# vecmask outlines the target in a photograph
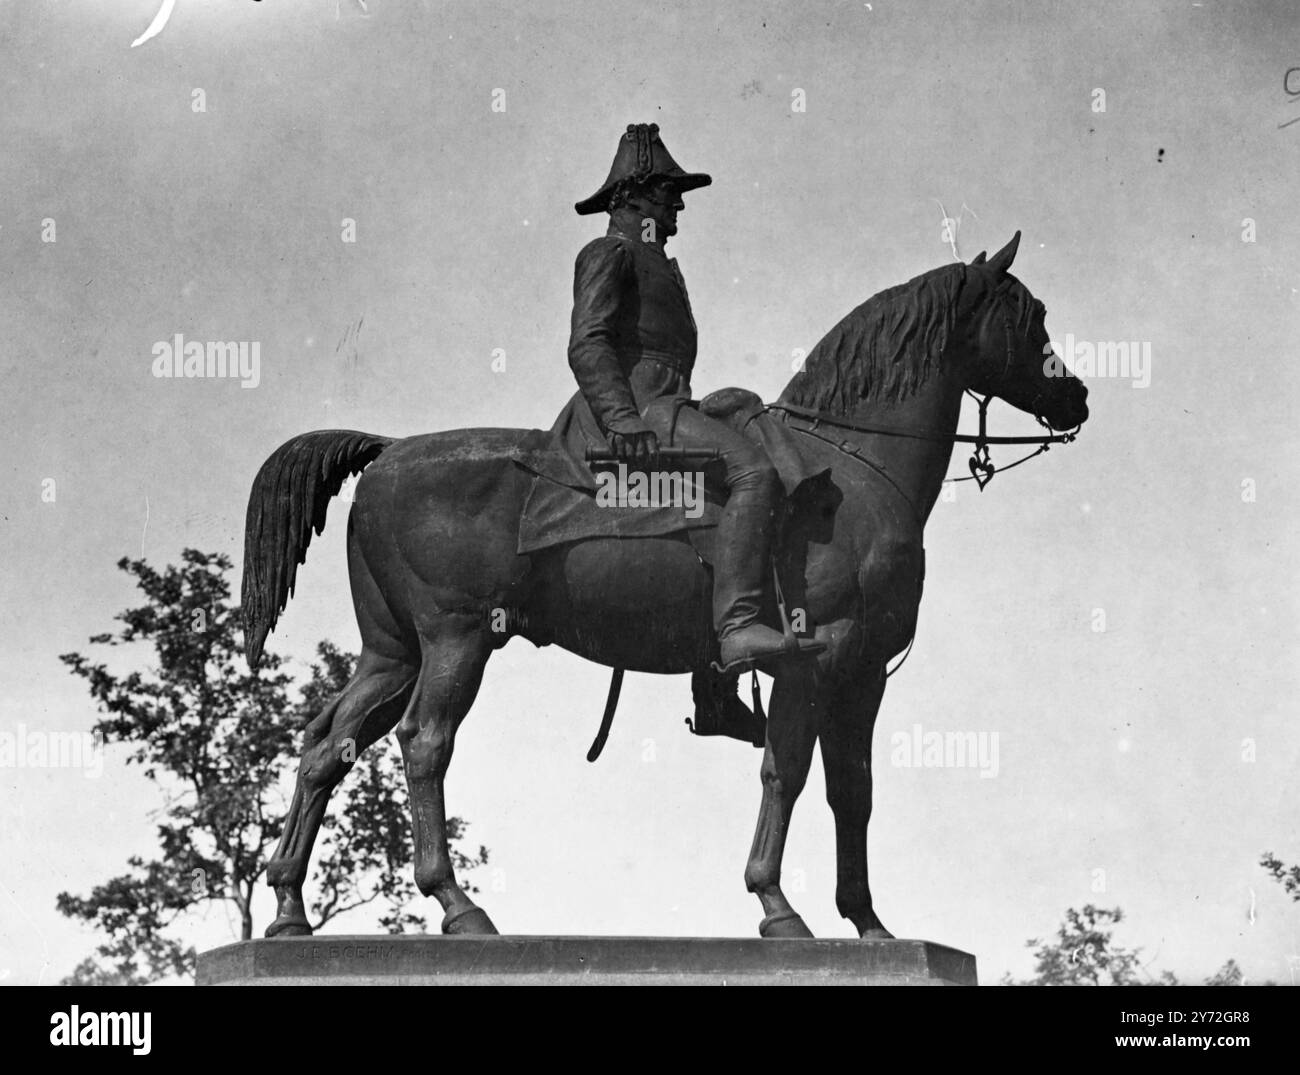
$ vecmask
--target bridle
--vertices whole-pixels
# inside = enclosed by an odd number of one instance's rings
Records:
[[[975,480],[981,492],[996,473],[1012,469],[1049,450],[1053,444],[1065,444],[1076,440],[1081,425],[1071,431],[1040,436],[992,436],[987,431],[987,408],[993,396],[992,392],[982,395],[966,388],[965,393],[979,404],[979,430],[977,434],[944,433],[853,422],[826,412],[784,403],[769,404],[766,410],[783,412],[811,423],[811,428],[791,427],[797,431],[827,443],[865,465],[886,479],[912,507],[920,521],[920,513],[907,495],[882,466],[849,442],[821,434],[818,429],[823,426],[863,433],[899,437],[941,443],[967,443],[976,446],[969,461],[970,476],[944,479],[953,482]],[[994,294],[1003,321],[1006,344],[1005,366],[992,387],[1001,386],[1009,376],[1014,356],[1014,335],[1005,292],[999,291]],[[1037,445],[1036,450],[1004,466],[995,466],[990,458],[989,445]],[[1034,415],[1037,422],[1046,429],[1052,428],[1035,407]]]
[[[979,432],[975,434],[950,433],[901,429],[878,425],[852,422],[825,412],[782,403],[768,404],[766,410],[785,413],[812,423],[811,428],[791,427],[797,431],[823,441],[888,477],[880,466],[847,441],[837,441],[818,433],[819,427],[826,426],[862,433],[899,437],[941,443],[965,443],[974,445],[975,449],[968,463],[972,473],[968,477],[946,478],[945,482],[975,481],[982,491],[995,474],[1012,469],[1049,450],[1053,444],[1066,444],[1075,441],[1081,426],[1070,431],[1042,436],[996,436],[987,434],[987,407],[993,397],[966,390],[966,394],[979,403]],[[1032,445],[1038,446],[1035,450],[1007,465],[993,466],[989,451],[989,445]],[[1051,428],[1044,418],[1036,414],[1036,420],[1045,428]]]

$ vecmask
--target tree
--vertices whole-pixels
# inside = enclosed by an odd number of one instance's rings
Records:
[[[1120,948],[1112,942],[1112,928],[1124,919],[1120,908],[1104,909],[1088,905],[1081,910],[1069,909],[1053,943],[1032,939],[1027,942],[1028,947],[1037,947],[1034,977],[1016,982],[1008,973],[1000,982],[1004,985],[1157,985],[1176,986],[1181,984],[1173,972],[1163,971],[1155,979],[1147,973],[1140,959],[1141,950]],[[1236,960],[1230,958],[1211,976],[1203,980],[1206,986],[1240,986],[1247,982]],[[1272,981],[1251,984],[1276,985]]]
[[[1239,986],[1244,984],[1244,975],[1236,961],[1230,958],[1224,964],[1215,974],[1205,980],[1204,984],[1214,986]]]
[[[156,669],[119,675],[75,652],[59,658],[86,682],[101,715],[92,731],[106,743],[128,744],[127,763],[138,765],[163,793],[158,822],[159,858],[128,858],[129,871],[93,888],[89,896],[58,895],[57,909],[106,933],[107,940],[71,974],[68,983],[137,984],[193,973],[195,951],[167,932],[181,917],[209,903],[229,903],[238,913],[241,940],[253,937],[252,899],[283,826],[287,787],[295,772],[302,727],[349,678],[355,658],[322,642],[309,681],[296,693],[279,657],[267,653],[259,673],[248,672],[236,636],[239,609],[230,603],[229,557],[185,549],[181,564],[156,571],[143,560],[122,559],[117,566],[134,578],[146,601],[117,615],[123,630],[91,637],[91,645],[153,644]],[[316,928],[352,909],[381,900],[380,925],[389,932],[426,928],[423,916],[405,910],[417,894],[405,868],[409,846],[406,788],[391,754],[378,744],[360,760],[336,795],[312,879],[317,894],[311,908]],[[472,857],[454,848],[457,867],[467,870],[487,862],[487,850],[480,847]],[[448,819],[452,839],[464,836],[464,821]]]
[[[1141,976],[1140,949],[1126,949],[1113,944],[1113,928],[1124,919],[1120,908],[1104,909],[1089,904],[1080,910],[1069,908],[1053,942],[1030,939],[1027,947],[1037,947],[1034,977],[1023,981],[1015,981],[1006,975],[1002,984],[1035,985],[1125,985],[1152,984],[1175,985],[1178,979],[1166,971],[1157,979]]]
[[[1270,852],[1266,852],[1261,858],[1260,865],[1276,880],[1283,885],[1286,892],[1296,901],[1300,901],[1300,865],[1286,866]]]

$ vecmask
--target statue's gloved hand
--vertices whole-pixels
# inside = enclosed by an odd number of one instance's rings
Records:
[[[653,470],[658,468],[659,445],[656,434],[648,429],[621,433],[611,432],[609,438],[611,449],[623,463],[644,470]]]

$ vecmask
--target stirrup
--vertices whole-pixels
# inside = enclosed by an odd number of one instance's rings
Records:
[[[761,624],[754,624],[740,631],[762,629],[774,636],[773,644],[742,654],[724,665],[720,660],[711,664],[712,669],[723,675],[737,674],[752,670],[761,664],[772,661],[807,658],[817,656],[827,649],[826,643],[808,639],[800,639],[790,630],[780,633]]]

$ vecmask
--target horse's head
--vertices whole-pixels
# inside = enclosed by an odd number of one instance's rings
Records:
[[[1021,239],[1019,230],[1009,243],[989,260],[981,253],[967,268],[958,311],[959,330],[974,354],[970,362],[967,387],[978,394],[999,397],[1020,410],[1036,415],[1056,430],[1071,430],[1088,419],[1087,387],[1067,370],[1051,348],[1045,324],[1045,308],[1009,270]]]

